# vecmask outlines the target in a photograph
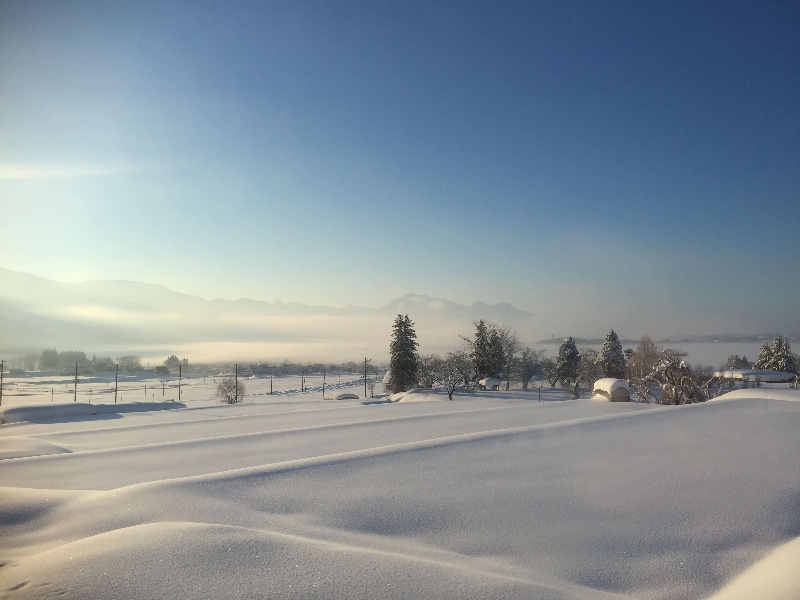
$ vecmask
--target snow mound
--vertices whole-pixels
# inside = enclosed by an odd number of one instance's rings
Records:
[[[0,436],[23,431],[75,449],[83,438],[91,450],[0,462],[0,495],[0,598],[418,598],[704,598],[729,588],[767,556],[774,577],[783,577],[779,559],[796,565],[797,511],[800,409],[800,391],[763,387],[721,401],[674,407],[588,402],[499,402],[491,395],[472,394],[470,402],[392,404],[379,408],[318,402],[258,415],[265,408],[249,404],[203,411],[181,411],[95,422],[32,424],[0,428]],[[798,581],[784,578],[788,597],[800,597]],[[766,584],[750,597],[776,599]],[[427,391],[407,396],[438,396]]]
[[[0,448],[0,460],[45,455],[68,453],[69,450],[55,444],[33,438],[18,436],[4,438],[3,444]]]
[[[709,400],[715,402],[730,400],[737,400],[750,399],[754,401],[765,399],[796,402],[800,401],[800,388],[790,389],[765,389],[752,388],[731,391]]]
[[[449,399],[443,390],[427,389],[413,389],[403,392],[399,392],[391,395],[389,398],[392,402],[426,402],[446,400]]]
[[[726,585],[708,600],[749,600],[756,598],[763,600],[796,600],[800,585],[800,536],[773,550],[762,559],[754,564]]]
[[[57,595],[78,598],[143,598],[154,599],[193,598],[349,598],[354,599],[428,597],[433,589],[437,598],[578,598],[617,597],[590,589],[580,593],[580,587],[563,581],[563,588],[503,574],[468,570],[453,564],[361,547],[248,528],[189,522],[161,522],[120,529],[79,540],[29,557],[19,563],[7,565],[0,572],[0,589],[8,599],[42,598]]]
[[[39,405],[16,406],[0,409],[0,422],[8,423],[29,422],[39,422],[47,420],[58,420],[97,415],[109,415],[132,412],[140,412],[177,409],[186,407],[184,403],[172,402],[129,402],[116,404],[100,404],[78,403]]]

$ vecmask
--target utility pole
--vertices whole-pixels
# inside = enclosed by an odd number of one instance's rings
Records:
[[[367,371],[368,363],[369,359],[365,357],[364,362],[364,397],[366,400],[367,394]]]
[[[178,396],[178,400],[180,403],[181,399],[181,392],[182,372],[182,364],[179,364],[179,377]]]
[[[78,364],[76,361],[75,370],[74,391],[74,402],[77,402],[77,394],[78,374]]]
[[[4,365],[4,360],[0,360],[0,407],[2,404],[3,383]]]
[[[234,399],[234,404],[238,403],[238,363],[235,363],[235,378]]]
[[[323,399],[325,398],[325,394],[326,374],[326,370],[327,369],[323,368],[323,378],[322,395]]]
[[[115,401],[114,399],[115,404],[117,403],[118,387],[118,372],[119,366],[120,365],[116,364],[115,375]]]

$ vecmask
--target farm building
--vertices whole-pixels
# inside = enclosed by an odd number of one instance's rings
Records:
[[[500,390],[500,386],[502,385],[502,380],[492,377],[486,377],[488,378],[481,379],[478,383],[478,388],[484,390],[490,390],[495,391]]]

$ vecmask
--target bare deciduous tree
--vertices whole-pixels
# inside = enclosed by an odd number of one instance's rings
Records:
[[[443,359],[437,355],[427,355],[420,357],[417,375],[419,385],[424,388],[432,388],[436,384],[443,366]]]
[[[472,392],[472,383],[471,376],[473,368],[471,362],[465,352],[454,352],[448,354],[445,359],[441,361],[436,383],[444,388],[448,395],[448,400],[453,400],[453,394],[458,390]]]
[[[586,387],[591,391],[595,382],[603,376],[604,364],[600,352],[592,348],[585,347],[580,349],[580,360],[578,370],[577,383]]]
[[[450,367],[461,377],[461,384],[464,388],[470,386],[474,372],[474,366],[468,350],[460,350],[454,352],[448,353],[445,359],[449,369]]]
[[[527,390],[531,379],[545,374],[545,364],[543,361],[544,350],[535,351],[526,346],[522,350],[519,358],[515,361],[516,369],[516,377],[520,380],[523,390]]]
[[[658,364],[660,357],[660,353],[654,342],[648,335],[644,335],[640,340],[635,350],[632,354],[629,361],[629,375],[631,380],[641,380],[649,376]]]
[[[246,390],[246,388],[243,382],[230,377],[227,377],[220,380],[216,383],[216,395],[220,397],[223,403],[234,404],[243,402]]]
[[[141,361],[139,356],[135,355],[127,355],[123,356],[117,357],[117,362],[119,366],[120,370],[125,371],[133,372],[142,370],[142,366]]]
[[[514,372],[514,365],[515,357],[519,349],[519,342],[515,334],[508,326],[504,325],[498,328],[498,333],[502,350],[503,366],[503,374],[506,381],[506,390],[510,389],[510,382]]]
[[[685,404],[704,401],[707,399],[693,372],[683,359],[687,354],[675,350],[667,349],[662,351],[659,363],[651,376],[659,382],[664,392],[662,404]]]

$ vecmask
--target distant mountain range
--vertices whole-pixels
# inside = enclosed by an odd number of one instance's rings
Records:
[[[558,344],[562,338],[541,339],[541,332],[553,329],[536,315],[516,308],[507,303],[487,304],[482,302],[466,305],[431,296],[408,294],[378,308],[313,306],[302,304],[249,300],[209,300],[170,290],[164,286],[132,281],[92,281],[80,283],[62,283],[0,267],[0,353],[7,355],[50,348],[116,355],[131,353],[156,357],[175,353],[195,361],[233,359],[348,360],[364,355],[386,360],[392,324],[396,314],[408,314],[415,321],[421,354],[442,353],[463,348],[462,336],[470,337],[474,331],[473,321],[481,319],[510,326],[522,344]],[[727,334],[667,338],[656,340],[659,345],[701,342],[761,342],[775,336]],[[575,338],[578,344],[603,344],[603,338]],[[638,340],[624,339],[624,347],[635,347]]]
[[[0,352],[8,353],[37,348],[78,349],[90,352],[126,352],[132,349],[145,354],[151,351],[177,352],[176,348],[227,344],[240,354],[249,344],[255,352],[268,352],[274,356],[295,358],[304,345],[308,355],[344,353],[351,359],[350,352],[387,354],[393,319],[399,313],[410,315],[416,325],[422,353],[444,352],[460,348],[463,344],[459,337],[472,335],[474,320],[481,319],[506,324],[530,340],[542,329],[536,316],[505,303],[491,305],[482,302],[466,305],[431,296],[407,294],[379,308],[314,306],[302,304],[251,300],[208,300],[174,291],[160,285],[129,281],[91,281],[79,283],[62,283],[0,267]]]

